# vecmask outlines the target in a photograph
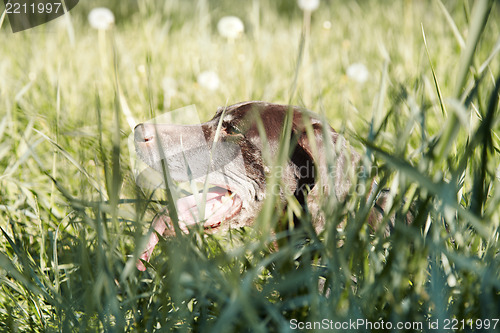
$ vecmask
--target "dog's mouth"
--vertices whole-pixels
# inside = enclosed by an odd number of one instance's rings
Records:
[[[201,192],[196,194],[189,195],[177,200],[176,205],[178,217],[178,225],[182,232],[189,233],[189,229],[197,226],[202,225],[205,230],[214,229],[220,227],[224,222],[229,220],[235,216],[241,211],[242,205],[242,199],[234,192],[228,189],[216,186],[211,188],[205,193]],[[167,236],[171,236],[175,235],[173,223],[169,216],[165,215],[158,215],[153,222],[153,231],[149,238],[146,248],[142,253],[137,262],[136,266],[139,270],[143,271],[147,268],[142,261],[148,262],[159,239],[157,234]]]
[[[179,225],[184,232],[188,232],[187,228],[202,223],[205,229],[210,229],[219,227],[222,223],[232,218],[240,212],[242,205],[242,199],[235,193],[228,189],[220,187],[212,187],[205,193],[201,192],[196,194],[189,195],[177,200],[176,206],[179,220]]]

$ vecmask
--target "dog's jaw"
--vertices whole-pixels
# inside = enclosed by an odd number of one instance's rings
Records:
[[[191,195],[183,197],[176,202],[179,229],[184,233],[188,234],[190,229],[200,225],[208,232],[227,226],[224,224],[241,212],[243,203],[240,197],[229,190],[220,187],[210,188],[206,194]],[[164,212],[156,217],[153,222],[153,229],[145,249],[140,256],[136,264],[137,269],[144,271],[146,268],[144,262],[148,262],[156,245],[159,240],[159,236],[171,236],[175,235],[175,229],[172,221],[166,212]]]

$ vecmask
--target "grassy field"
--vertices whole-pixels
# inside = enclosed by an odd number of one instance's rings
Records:
[[[341,332],[353,329],[352,322],[360,324],[355,331],[394,331],[432,331],[500,330],[500,158],[499,153],[500,5],[488,0],[429,1],[322,1],[318,10],[307,14],[293,1],[167,0],[81,1],[69,14],[45,25],[13,35],[7,17],[0,18],[0,258],[0,330],[11,332],[131,331],[278,332],[311,330],[309,325]],[[341,203],[325,198],[324,213],[329,223],[323,233],[304,242],[300,230],[277,234],[281,245],[279,251],[270,251],[270,230],[290,215],[277,208],[271,195],[256,223],[260,228],[233,231],[229,234],[204,236],[198,233],[160,242],[146,272],[139,272],[134,265],[153,215],[162,207],[135,185],[127,143],[132,124],[187,105],[195,105],[201,122],[210,119],[217,107],[248,100],[259,100],[300,105],[325,115],[362,155],[381,187],[390,188],[395,216],[402,216],[413,202],[415,221],[410,227],[397,222],[393,233],[385,239],[380,231],[372,235],[366,221],[366,196],[353,194]],[[227,14],[241,17],[246,32],[232,41],[219,35],[216,22]],[[115,25],[107,31],[91,28],[86,15],[97,6],[108,6],[115,14]],[[197,80],[204,71],[214,71],[221,81],[214,91]],[[355,63],[367,76],[349,72]],[[336,230],[340,221],[348,221],[345,230]],[[153,199],[166,199],[158,190]],[[326,287],[318,291],[320,279]]]

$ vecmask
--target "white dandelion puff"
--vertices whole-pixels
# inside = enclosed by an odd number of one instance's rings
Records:
[[[318,9],[320,2],[319,0],[298,0],[297,2],[300,9],[304,10],[302,11],[307,11],[311,12],[316,10],[317,9]]]
[[[228,39],[233,40],[239,37],[244,31],[244,25],[240,18],[233,16],[225,16],[220,19],[217,25],[217,28],[220,35]]]
[[[214,91],[218,89],[220,84],[220,81],[218,76],[216,72],[210,71],[204,71],[198,75],[197,80],[199,85],[209,90]]]
[[[177,84],[176,80],[171,77],[164,77],[161,84],[164,92],[166,95],[171,96],[175,95],[177,92]]]
[[[98,30],[107,30],[111,28],[115,21],[114,15],[113,15],[112,11],[107,8],[103,7],[99,7],[91,10],[88,16],[88,21],[92,27]]]
[[[369,77],[370,74],[368,70],[364,64],[360,63],[353,63],[347,68],[346,73],[347,77],[359,83],[363,83],[367,81]]]
[[[142,64],[138,66],[137,69],[139,73],[143,75],[146,74],[146,66]]]

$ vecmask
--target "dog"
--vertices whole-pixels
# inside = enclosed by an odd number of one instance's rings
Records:
[[[298,203],[312,214],[313,229],[319,233],[324,229],[325,222],[321,215],[318,198],[325,195],[334,195],[338,201],[345,200],[352,186],[355,173],[359,170],[360,156],[345,139],[317,115],[300,107],[252,101],[219,108],[212,119],[199,125],[139,124],[133,129],[137,156],[151,168],[162,174],[167,174],[173,181],[209,184],[209,188],[203,193],[195,193],[177,200],[176,207],[179,229],[186,234],[193,226],[201,226],[208,232],[251,226],[261,208],[269,188],[267,183],[270,176],[277,176],[276,193],[285,204],[287,196],[294,196]],[[146,247],[136,265],[139,270],[146,270],[144,262],[149,261],[154,248],[159,240],[158,236],[175,236],[174,224],[166,211],[155,216],[152,225],[152,232]],[[369,223],[381,219],[385,198],[378,198],[374,204],[381,203],[370,215]],[[289,144],[289,154],[282,165],[276,165],[276,156],[280,155],[280,142]]]

